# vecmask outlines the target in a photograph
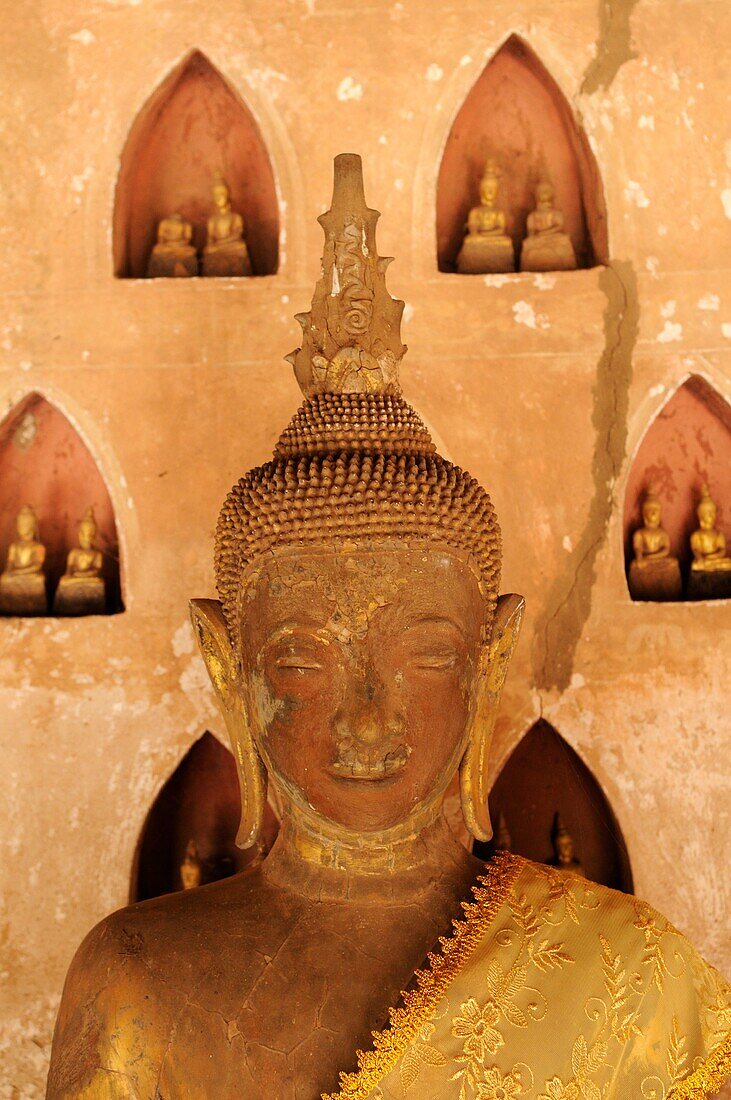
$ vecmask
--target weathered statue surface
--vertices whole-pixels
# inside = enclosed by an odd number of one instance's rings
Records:
[[[9,547],[5,570],[0,576],[0,609],[2,613],[21,616],[45,614],[47,610],[47,598],[44,568],[46,549],[39,539],[38,521],[35,512],[29,505],[24,505],[18,514],[16,524],[18,538]]]
[[[655,488],[649,487],[642,505],[643,526],[634,531],[632,542],[634,558],[630,565],[629,586],[633,599],[661,601],[682,599],[682,581],[678,559],[670,555],[670,539],[661,524],[662,517],[661,504]]]
[[[157,232],[157,239],[149,258],[147,274],[149,278],[170,277],[192,277],[198,275],[198,256],[192,241],[193,232],[192,225],[180,213],[173,213],[159,221]]]
[[[244,225],[242,215],[232,210],[229,187],[219,172],[212,185],[212,195],[216,211],[208,220],[206,244],[203,251],[202,274],[206,276],[221,276],[234,277],[251,275],[252,271],[247,248],[244,238]]]
[[[279,440],[272,462],[245,475],[230,492],[218,521],[215,564],[219,600],[193,600],[193,625],[234,746],[242,792],[241,845],[254,844],[263,816],[268,781],[277,787],[284,809],[279,837],[266,859],[228,880],[128,907],[106,919],[86,938],[69,972],[56,1029],[48,1098],[315,1100],[322,1095],[377,1100],[503,1100],[525,1095],[536,1100],[668,1096],[675,1085],[716,1085],[723,1073],[729,990],[675,930],[646,904],[504,852],[482,865],[453,837],[441,814],[441,799],[458,768],[465,822],[475,837],[489,839],[486,761],[499,696],[520,626],[523,604],[519,596],[498,596],[501,539],[491,501],[474,479],[439,456],[422,422],[400,395],[397,368],[404,351],[398,328],[403,305],[390,299],[375,246],[376,213],[365,206],[358,157],[337,157],[333,208],[323,217],[325,260],[310,314],[302,317],[303,345],[291,358],[307,400]],[[682,1035],[682,1057],[667,1061],[676,1034]]]
[[[66,572],[60,579],[54,600],[54,613],[72,615],[103,613],[106,607],[106,592],[104,579],[101,575],[103,564],[103,555],[94,545],[97,532],[97,526],[92,509],[88,508],[80,523],[78,531],[78,546],[72,548],[67,557]]]
[[[565,231],[563,213],[554,208],[554,189],[549,180],[541,180],[535,190],[536,207],[527,217],[527,237],[522,241],[520,262],[521,270],[538,272],[557,270],[574,270],[577,266],[575,252],[570,238]]]
[[[457,261],[457,272],[465,274],[475,274],[513,272],[515,268],[514,246],[512,240],[506,233],[506,220],[504,212],[499,205],[500,176],[495,161],[488,160],[480,184],[480,204],[470,210],[466,227],[466,234]]]

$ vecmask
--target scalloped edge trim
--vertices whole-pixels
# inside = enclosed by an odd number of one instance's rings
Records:
[[[321,1094],[321,1100],[367,1100],[373,1090],[396,1065],[423,1026],[429,1021],[448,986],[461,970],[492,924],[526,861],[510,853],[501,852],[493,856],[485,871],[472,888],[474,902],[462,902],[466,919],[453,921],[453,931],[450,936],[439,938],[439,952],[428,953],[428,967],[415,970],[416,987],[401,994],[404,1007],[389,1007],[390,1022],[382,1031],[374,1031],[372,1050],[357,1052],[358,1071],[340,1074],[340,1092]]]
[[[711,1053],[704,1063],[687,1078],[672,1089],[668,1096],[668,1100],[706,1100],[719,1090],[721,1086],[731,1075],[731,1030],[715,1050]]]

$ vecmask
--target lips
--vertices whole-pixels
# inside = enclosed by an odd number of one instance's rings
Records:
[[[409,750],[403,742],[394,743],[378,746],[365,746],[347,738],[338,745],[337,757],[331,766],[332,773],[338,777],[366,781],[376,781],[391,778],[404,768],[408,760]]]

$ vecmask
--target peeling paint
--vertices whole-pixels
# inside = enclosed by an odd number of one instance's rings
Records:
[[[620,69],[624,64],[637,58],[637,52],[633,49],[631,30],[631,15],[639,0],[599,0],[599,34],[595,48],[595,56],[586,71],[581,84],[581,94],[592,95],[600,88],[607,90],[611,85]]]

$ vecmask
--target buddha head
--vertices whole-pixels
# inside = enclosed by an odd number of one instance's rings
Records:
[[[38,521],[33,508],[29,505],[24,505],[20,510],[17,516],[16,523],[17,530],[20,541],[28,543],[37,541],[39,537]]]
[[[278,441],[272,461],[246,474],[228,494],[217,524],[215,567],[219,601],[192,601],[193,624],[232,738],[242,789],[241,846],[253,845],[261,821],[267,778],[275,784],[286,808],[316,834],[382,845],[435,819],[448,785],[459,767],[464,813],[474,836],[490,839],[485,763],[496,705],[518,633],[524,601],[515,595],[499,598],[500,534],[490,498],[472,477],[439,456],[423,422],[401,396],[396,368],[406,349],[400,342],[401,304],[388,296],[384,275],[387,263],[374,248],[377,213],[366,208],[359,157],[344,155],[336,159],[333,205],[320,220],[326,235],[323,270],[309,314],[300,316],[304,345],[290,356],[306,399]],[[340,355],[388,364],[375,385],[364,391],[353,374],[319,369],[318,362],[333,363]],[[364,328],[356,314],[361,303],[368,303],[369,324]]]
[[[715,526],[717,514],[717,508],[715,503],[711,497],[709,489],[707,484],[703,484],[701,490],[701,498],[697,508],[697,516],[701,529],[706,530],[713,530]]]
[[[483,175],[480,184],[480,198],[483,205],[491,209],[495,207],[497,202],[500,184],[500,177],[497,163],[491,158],[486,163]]]
[[[537,210],[549,210],[553,209],[554,199],[554,190],[553,186],[549,180],[543,179],[537,185],[535,191],[535,198]]]
[[[80,548],[84,550],[89,550],[93,549],[97,531],[97,525],[94,517],[93,508],[89,507],[85,513],[80,523],[78,530],[78,540]]]
[[[230,192],[227,184],[220,171],[216,173],[212,186],[212,196],[214,204],[220,212],[225,212],[229,210],[231,205],[230,200]]]
[[[574,844],[571,835],[566,828],[558,812],[555,817],[553,839],[554,848],[557,862],[561,865],[570,865],[574,860]]]
[[[642,514],[644,523],[647,528],[655,530],[660,528],[661,522],[661,504],[656,492],[654,486],[649,486],[642,504]]]

